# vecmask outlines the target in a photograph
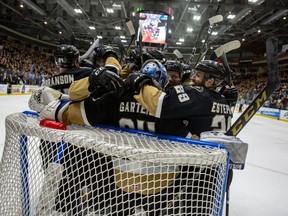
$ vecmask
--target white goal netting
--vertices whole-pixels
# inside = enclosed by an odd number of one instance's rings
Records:
[[[19,113],[15,113],[6,117],[6,136],[4,150],[0,166],[0,216],[8,215],[39,216],[51,215],[68,216],[80,215],[99,216],[120,216],[139,215],[143,216],[178,215],[221,215],[224,197],[229,156],[225,147],[183,138],[167,137],[161,137],[146,133],[99,127],[69,126],[67,130],[59,130],[39,126],[40,119],[36,116]]]

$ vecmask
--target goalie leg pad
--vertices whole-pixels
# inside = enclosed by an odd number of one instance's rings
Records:
[[[70,103],[69,101],[63,100],[56,100],[49,103],[49,104],[45,106],[39,114],[42,118],[47,119],[54,120],[60,122],[62,122],[62,115],[67,109]]]
[[[68,95],[63,94],[60,92],[56,90],[49,87],[40,87],[32,91],[32,94],[29,100],[28,105],[30,109],[39,113],[43,110],[45,106],[49,104],[50,102],[54,102],[55,100],[62,99],[68,100],[70,99]]]
[[[238,138],[235,136],[231,136],[225,135],[225,132],[215,131],[209,131],[205,132],[201,132],[200,140],[205,141],[218,143],[224,145],[228,150],[230,154],[230,168],[243,170],[245,165],[246,158],[248,150],[248,144],[243,142]]]

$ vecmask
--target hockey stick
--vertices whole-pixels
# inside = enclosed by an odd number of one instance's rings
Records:
[[[177,58],[178,59],[183,59],[183,56],[181,52],[180,54],[180,50],[179,52],[177,49],[173,51],[173,53]]]
[[[143,33],[144,29],[143,31],[143,25],[140,24],[139,29],[140,29],[139,38],[139,47],[140,51],[141,65],[143,65],[143,42],[142,44],[143,37]]]
[[[99,44],[99,39],[98,39],[93,42],[93,43],[89,48],[86,53],[80,56],[79,58],[80,62],[85,59],[93,52],[94,48],[96,48]]]
[[[213,24],[221,22],[223,20],[223,16],[221,15],[217,15],[210,18],[202,24],[198,35],[197,36],[194,46],[192,50],[192,52],[189,60],[191,64],[193,60],[196,53],[197,45],[200,38],[201,37],[204,30],[205,29],[209,26],[208,30],[208,34],[205,39],[205,41],[203,45],[200,50],[198,59],[200,58],[201,52],[203,49],[209,37]]]
[[[120,58],[118,59],[120,64],[122,64],[122,60],[125,52],[125,48],[122,42],[120,37],[119,36],[115,36],[113,41],[116,43],[119,49],[120,53]]]
[[[132,22],[129,18],[126,18],[126,25],[128,29],[131,36],[131,39],[125,53],[127,57],[129,55],[131,46],[133,42],[135,39],[135,37],[136,35],[134,26]]]
[[[224,52],[221,56],[222,63],[223,65],[225,70],[224,71],[227,78],[228,85],[232,85],[232,71],[229,66],[226,54],[226,52]]]
[[[222,53],[227,53],[233,50],[235,50],[239,48],[240,48],[241,44],[239,40],[235,40],[231,41],[222,45],[216,49],[212,52],[209,59],[214,61],[215,60],[222,56],[224,54]]]
[[[223,66],[224,66],[224,70],[227,80],[228,85],[230,86],[234,85],[232,83],[232,71],[229,66],[226,54],[226,52],[223,52],[220,58],[221,58]],[[231,169],[232,170],[228,170],[227,182],[226,189],[226,216],[229,216],[230,197],[230,186],[232,181],[233,175],[233,170]],[[226,86],[223,86],[223,87],[220,91],[221,94],[226,88]],[[234,108],[230,107],[232,111],[232,113],[234,112]]]
[[[225,134],[227,135],[234,136],[238,135],[239,133],[256,113],[258,110],[272,94],[278,87],[280,83],[279,76],[279,72],[277,56],[278,52],[278,39],[276,38],[268,38],[266,41],[266,52],[267,56],[268,74],[268,82],[266,85],[257,96],[245,110],[241,115],[227,131]]]

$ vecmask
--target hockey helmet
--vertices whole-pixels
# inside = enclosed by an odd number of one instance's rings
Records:
[[[183,73],[182,77],[181,82],[185,82],[191,75],[191,74],[193,71],[192,67],[188,64],[181,63],[183,69]]]
[[[174,71],[178,72],[180,79],[182,78],[183,72],[183,68],[180,62],[179,62],[175,60],[167,60],[164,65],[166,69],[169,73],[169,71]]]
[[[69,68],[75,65],[75,64],[79,59],[80,54],[78,50],[75,46],[66,44],[62,44],[57,46],[57,49],[54,57],[56,66],[60,68]]]
[[[165,60],[165,57],[160,51],[156,50],[149,50],[151,51],[144,52],[143,55],[143,60],[144,62],[150,59],[155,59],[161,62],[162,64]],[[131,51],[129,55],[129,62],[132,62],[136,60],[140,60],[141,56],[139,49],[135,49]]]
[[[203,60],[197,64],[195,68],[197,70],[204,72],[205,75],[204,76],[205,79],[211,78],[215,78],[214,86],[218,86],[221,84],[225,81],[225,69],[223,65],[222,64],[215,61],[209,60]]]
[[[159,52],[161,51],[154,49],[156,50],[151,50],[146,52],[143,54],[143,58],[144,62],[150,59],[155,59],[159,61],[161,63],[165,62],[165,57],[162,52]]]
[[[140,73],[142,73],[149,76],[159,83],[162,89],[164,89],[167,85],[169,81],[169,80],[166,69],[165,68],[158,60],[154,59],[150,59],[144,63],[140,71]]]

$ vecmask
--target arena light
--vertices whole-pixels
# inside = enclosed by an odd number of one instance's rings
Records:
[[[193,20],[199,21],[201,18],[201,16],[199,15],[194,15],[193,18]]]
[[[74,11],[78,14],[82,14],[82,10],[80,9],[75,8]]]
[[[114,13],[114,9],[110,8],[105,9],[107,10],[107,13]]]
[[[227,17],[227,19],[234,19],[235,17],[235,15],[233,14],[229,14]]]
[[[192,32],[193,30],[193,28],[192,27],[188,27],[186,31],[188,32]]]

